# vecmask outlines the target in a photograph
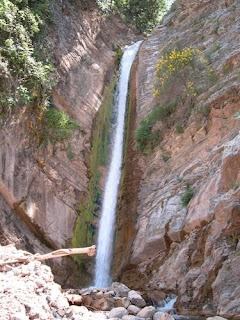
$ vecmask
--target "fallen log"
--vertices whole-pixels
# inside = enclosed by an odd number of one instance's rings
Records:
[[[88,254],[88,256],[94,256],[96,253],[96,247],[94,244],[93,246],[84,248],[79,248],[61,249],[42,255],[39,254],[31,255],[24,257],[14,257],[14,259],[6,261],[1,261],[0,259],[0,266],[17,263],[28,263],[31,261],[40,261],[44,260],[49,259],[77,254]]]

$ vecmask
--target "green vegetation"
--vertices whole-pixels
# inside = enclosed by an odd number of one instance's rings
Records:
[[[218,35],[218,31],[220,27],[220,23],[218,19],[214,28],[213,33],[216,33],[214,34]]]
[[[181,183],[185,180],[181,177],[177,177],[177,181],[180,183]]]
[[[42,19],[45,14],[48,3],[46,0],[38,1],[17,0],[13,1],[7,0],[2,0],[0,4],[0,88],[1,96],[0,105],[3,110],[14,106],[31,105],[41,105],[46,106],[48,103],[48,98],[54,83],[53,78],[54,67],[47,61],[41,61],[36,58],[36,52],[34,44],[34,39],[44,23]]]
[[[225,63],[222,68],[223,75],[225,75],[225,76],[229,74],[232,69],[230,65],[226,63]]]
[[[203,105],[201,105],[199,106],[197,111],[204,116],[207,117],[209,116],[211,110],[209,106]]]
[[[153,93],[159,106],[154,108],[146,118],[141,121],[135,135],[138,150],[143,151],[151,151],[159,144],[160,139],[167,127],[174,125],[177,133],[183,133],[185,124],[191,113],[196,101],[196,97],[207,89],[211,84],[216,82],[216,76],[213,70],[208,67],[208,62],[204,57],[200,50],[190,47],[181,48],[181,44],[175,43],[178,48],[170,49],[162,49],[162,56],[158,61],[156,67],[154,88]],[[208,114],[209,110],[205,109],[201,111]],[[173,103],[172,96],[176,97]],[[158,120],[162,123],[157,124]],[[156,130],[157,127],[162,129]]]
[[[239,187],[240,185],[240,183],[235,183],[232,187],[232,189],[236,191]]]
[[[186,189],[184,194],[181,198],[181,201],[184,206],[187,206],[190,201],[192,198],[194,194],[194,192],[192,188],[189,184],[187,184]]]
[[[101,9],[105,12],[114,12],[120,14],[125,20],[127,22],[136,26],[139,31],[143,32],[147,32],[153,29],[157,24],[160,20],[162,14],[165,8],[165,0],[114,0],[116,1],[110,0],[96,0]]]
[[[44,34],[46,26],[46,22],[53,23],[52,16],[49,9],[50,0],[2,0],[0,3],[0,114],[4,115],[10,110],[26,106],[33,111],[31,114],[31,119],[26,120],[26,125],[30,128],[33,134],[37,136],[40,142],[48,139],[53,142],[62,141],[69,138],[73,129],[80,129],[79,125],[65,113],[51,107],[51,94],[52,88],[55,84],[54,75],[55,70],[44,51]]]
[[[121,66],[120,65],[121,60],[123,53],[123,52],[120,46],[116,45],[118,46],[114,46],[113,49],[113,51],[117,52],[116,53],[115,62],[117,67]]]
[[[178,123],[176,123],[174,127],[175,127],[176,132],[180,134],[184,133],[184,128]]]
[[[233,233],[231,237],[231,240],[233,244],[237,244],[239,242],[239,238],[237,234],[238,233]]]
[[[194,84],[194,80],[197,76],[196,72],[203,71],[206,61],[200,51],[191,47],[186,47],[182,49],[174,49],[167,53],[163,53],[163,57],[158,60],[156,68],[156,81],[154,91],[154,96],[161,96],[165,94],[167,88],[171,88],[172,90],[172,85],[177,84],[181,92],[180,93],[190,97],[195,97],[197,94],[196,89]]]
[[[234,115],[234,119],[237,119],[235,120],[240,119],[240,112],[238,112]]]
[[[205,57],[208,61],[211,61],[211,57],[213,54],[214,53],[219,50],[221,49],[221,45],[218,43],[214,43],[208,50],[207,52],[206,50]]]
[[[84,200],[79,207],[79,214],[76,223],[72,243],[73,247],[84,247],[94,244],[95,227],[93,224],[94,217],[98,212],[101,201],[101,191],[99,185],[101,175],[99,168],[107,165],[109,141],[110,137],[111,120],[113,100],[113,95],[115,87],[115,81],[112,86],[105,88],[104,99],[100,109],[98,113],[92,138],[92,147],[91,156],[89,160],[89,173],[90,177],[88,193]],[[81,255],[76,256],[76,260],[83,268],[85,258]]]
[[[67,146],[66,152],[67,150],[67,156],[69,160],[73,160],[76,155],[72,149],[72,148],[70,144]]]
[[[175,12],[178,8],[178,4],[175,2],[173,2],[170,8],[170,12]]]
[[[170,160],[171,157],[169,156],[163,155],[162,158],[163,161],[166,162],[169,160]]]
[[[64,112],[54,108],[49,108],[44,111],[44,115],[43,134],[42,139],[46,140],[47,139],[48,139],[54,143],[59,141],[63,141],[68,139],[71,135],[73,130],[79,130],[81,129],[79,124],[65,113]]]
[[[150,144],[152,148],[156,148],[155,147],[159,142],[161,135],[161,134],[160,130],[157,130],[153,131],[153,126],[157,123],[155,122],[161,121],[165,119],[171,115],[174,111],[176,107],[176,102],[173,102],[162,105],[156,107],[148,114],[147,118],[142,120],[140,124],[135,133],[135,136],[138,150],[139,150],[143,151],[146,146]]]

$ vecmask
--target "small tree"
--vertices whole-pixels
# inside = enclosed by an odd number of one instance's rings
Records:
[[[165,0],[129,0],[123,8],[123,9],[128,20],[133,22],[133,23],[141,32],[148,31],[152,29],[156,26],[159,21],[160,16],[165,6]]]
[[[118,12],[123,15],[127,22],[134,24],[141,32],[149,31],[153,29],[158,23],[162,13],[165,8],[165,0],[114,0],[116,1],[110,0],[96,0],[102,10],[107,12],[116,10]]]

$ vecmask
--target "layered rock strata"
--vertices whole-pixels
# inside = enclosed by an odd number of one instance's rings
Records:
[[[20,212],[28,226],[33,225],[31,229],[41,240],[45,240],[49,246],[56,248],[71,246],[71,239],[77,215],[78,206],[88,192],[88,169],[85,161],[91,151],[90,139],[93,121],[101,104],[105,86],[110,84],[116,69],[114,48],[118,45],[122,47],[135,39],[131,30],[116,17],[107,17],[100,14],[94,1],[52,1],[51,8],[54,24],[46,28],[46,46],[57,70],[58,83],[53,94],[54,105],[74,118],[81,125],[81,131],[75,131],[71,139],[67,141],[53,145],[49,142],[39,145],[34,126],[35,116],[27,107],[23,107],[17,114],[12,114],[4,120],[0,134],[0,144],[1,200],[1,210],[4,217],[9,220],[11,213],[17,208],[16,212]],[[26,235],[23,228],[20,238],[24,239]],[[7,234],[7,228],[2,226],[3,233]],[[31,250],[35,250],[33,241]],[[8,198],[13,200],[10,205]]]
[[[199,94],[189,117],[185,124],[183,133],[178,133],[174,127],[166,127],[161,141],[152,154],[143,156],[140,152],[136,158],[142,172],[138,195],[137,218],[137,232],[134,240],[130,260],[122,262],[128,266],[118,270],[119,279],[131,287],[149,292],[149,296],[155,299],[160,291],[177,293],[178,297],[178,309],[181,313],[210,315],[216,313],[230,318],[239,315],[240,298],[238,281],[239,271],[236,267],[239,259],[240,249],[238,242],[239,237],[240,209],[239,196],[240,122],[233,117],[239,111],[240,95],[239,72],[240,67],[239,28],[239,1],[183,1],[176,1],[175,6],[159,27],[146,40],[141,47],[136,75],[136,105],[137,113],[136,126],[145,118],[157,102],[153,94],[154,74],[157,62],[161,55],[160,51],[176,48],[193,47],[199,49],[209,60],[207,68],[215,70],[216,78],[205,92]],[[187,186],[191,186],[194,195],[188,205],[184,206],[181,199],[186,192]],[[204,113],[199,116],[199,110],[204,107],[210,114]],[[124,233],[124,226],[119,228],[119,234]],[[185,116],[176,110],[179,118]],[[173,91],[170,99],[176,99]]]

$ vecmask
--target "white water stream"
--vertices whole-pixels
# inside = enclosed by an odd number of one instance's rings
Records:
[[[120,66],[120,76],[117,89],[118,95],[115,101],[117,109],[117,120],[116,129],[114,133],[110,165],[104,192],[102,212],[101,214],[98,238],[95,275],[95,282],[94,287],[101,288],[109,286],[111,282],[111,277],[110,275],[115,228],[115,216],[117,201],[118,190],[121,174],[122,158],[123,146],[124,128],[125,114],[128,90],[128,86],[131,67],[142,41],[139,41],[128,47],[124,52]]]
[[[166,298],[161,305],[156,307],[157,311],[164,312],[174,311],[174,305],[177,300],[177,296],[173,294],[172,294]]]

